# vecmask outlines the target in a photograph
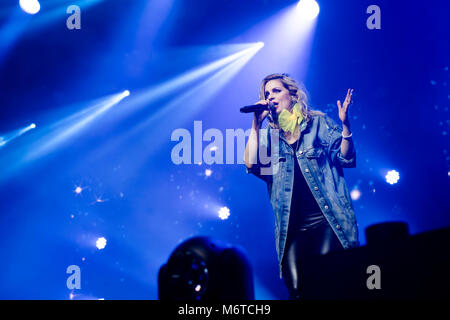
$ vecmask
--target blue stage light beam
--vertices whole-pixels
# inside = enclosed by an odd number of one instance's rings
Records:
[[[144,107],[157,100],[169,95],[173,95],[175,91],[180,91],[186,88],[192,83],[197,82],[203,78],[236,60],[248,55],[252,56],[265,45],[261,42],[248,44],[245,49],[241,49],[240,51],[203,66],[191,70],[184,73],[171,80],[165,82],[156,86],[154,86],[138,91],[134,94],[134,98],[130,99],[127,103],[127,108],[122,111],[134,112]]]
[[[7,148],[0,161],[0,165],[4,165],[7,168],[0,177],[0,183],[5,181],[25,166],[65,145],[69,140],[79,134],[102,115],[104,114],[130,94],[128,90],[102,98],[90,104],[90,106],[78,112],[52,124],[41,126],[39,130],[35,132],[33,136],[29,136],[27,141],[11,148]],[[35,125],[31,124],[28,129],[32,129]],[[22,129],[22,135],[25,131]],[[3,138],[2,143],[5,142]]]
[[[8,14],[5,13],[8,17],[6,21],[0,30],[0,64],[3,59],[14,46],[17,41],[27,28],[29,23],[32,18],[30,15],[24,15],[21,9],[14,7],[9,10]]]
[[[153,46],[165,35],[164,31],[169,25],[176,22],[168,18],[169,14],[174,4],[174,0],[154,0],[152,1],[147,1],[141,15],[135,32],[136,36],[134,48],[134,52],[140,52],[145,53],[152,52]],[[143,54],[142,56],[138,56],[134,59],[133,64],[129,64],[127,67],[130,73],[133,70],[143,70],[148,59],[148,54]],[[124,36],[129,37],[128,33]]]
[[[171,119],[172,120],[179,116],[183,117],[177,121],[171,121],[172,125],[176,125],[176,122],[180,122],[186,119],[215,94],[259,51],[265,44],[261,42],[258,42],[251,47],[240,52],[232,55],[217,62],[211,64],[210,67],[214,67],[214,69],[218,69],[217,66],[223,67],[225,60],[227,65],[205,80],[205,81],[198,83],[183,94],[174,99],[140,125],[133,130],[140,130],[140,128],[156,123],[178,106],[188,103],[190,108],[184,112],[173,116]]]
[[[29,131],[36,128],[36,125],[33,123],[28,126],[17,130],[15,130],[0,137],[0,148],[4,147],[7,144],[11,141],[15,139],[16,139],[24,134]]]
[[[218,60],[184,73],[171,80],[165,82],[159,85],[152,86],[144,90],[137,91],[133,96],[124,103],[124,107],[115,112],[115,116],[121,119],[130,113],[134,113],[143,108],[147,107],[153,103],[167,97],[172,97],[172,100],[158,108],[150,117],[139,123],[124,134],[95,151],[96,155],[90,155],[89,158],[96,159],[104,154],[111,152],[115,152],[116,148],[123,143],[127,143],[131,136],[135,136],[139,132],[168,114],[182,103],[188,103],[192,106],[183,117],[184,119],[197,110],[197,107],[203,103],[208,99],[227,83],[229,79],[239,71],[265,44],[261,42],[247,44],[229,45],[234,48],[240,48],[241,50]],[[182,120],[179,115],[174,115],[162,130],[166,130],[177,123]],[[200,95],[198,94],[201,89],[205,91]],[[221,45],[222,50],[229,47]]]
[[[266,44],[266,48],[260,58],[264,57],[274,62],[270,66],[272,69],[268,73],[283,71],[294,75],[301,80],[306,75],[315,27],[317,20],[299,19],[297,6],[291,6],[275,17],[271,25],[262,38]]]
[[[246,41],[263,41],[265,45],[263,50],[249,64],[250,74],[258,75],[258,80],[248,79],[245,81],[260,81],[266,74],[285,72],[290,74],[301,81],[306,74],[316,26],[318,19],[311,20],[299,18],[299,13],[297,8],[297,4],[293,4],[266,20],[245,32],[238,37]]]
[[[115,152],[120,145],[126,144],[130,151],[136,146],[142,154],[135,161],[135,168],[139,168],[138,160],[145,162],[151,152],[156,152],[161,145],[170,134],[170,131],[174,129],[193,115],[222,88],[232,79],[265,44],[261,42],[253,43],[251,47],[203,67],[183,75],[147,93],[143,93],[143,96],[136,98],[139,103],[143,103],[154,98],[163,92],[169,93],[183,84],[194,82],[195,84],[183,93],[178,95],[167,103],[163,105],[154,113],[144,121],[138,124],[125,134],[96,151],[96,156],[92,155],[88,158],[95,159],[109,152]],[[157,132],[157,137],[152,137],[152,147],[144,150],[140,147],[140,140],[146,137],[146,129],[154,133]],[[202,81],[198,81],[199,75],[204,76],[204,72],[209,73],[213,70],[217,72]],[[183,112],[173,112],[178,108],[183,107]],[[129,103],[126,104],[125,110],[129,108]],[[129,142],[133,138],[133,145]]]
[[[152,148],[138,151],[142,153],[135,162],[135,169],[139,170],[145,164],[145,160],[168,140],[166,137],[170,136],[171,131],[177,128],[184,122],[189,119],[211,100],[241,69],[253,56],[262,46],[261,42],[254,46],[253,51],[247,51],[247,55],[242,57],[220,70],[209,78],[198,84],[189,90],[184,94],[179,96],[171,101],[162,109],[135,128],[133,131],[134,136],[146,136],[149,129],[151,133],[158,132],[158,135],[152,139]],[[178,108],[183,108],[183,112],[175,112]]]
[[[126,90],[121,93],[109,97],[104,99],[100,102],[67,118],[60,121],[53,125],[49,133],[43,139],[40,146],[31,151],[24,159],[26,161],[30,161],[49,153],[71,137],[75,135],[92,122],[111,108],[116,105],[126,97],[130,95],[130,91]]]

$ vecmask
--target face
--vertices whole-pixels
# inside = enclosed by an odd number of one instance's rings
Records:
[[[265,86],[265,97],[268,101],[273,103],[277,114],[281,113],[282,110],[286,109],[290,111],[292,104],[292,97],[289,92],[284,86],[280,80],[281,79],[275,79],[267,82]]]

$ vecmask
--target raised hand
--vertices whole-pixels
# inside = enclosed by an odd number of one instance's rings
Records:
[[[348,125],[349,123],[348,112],[348,108],[352,101],[351,99],[353,91],[353,89],[348,89],[347,95],[341,107],[341,103],[339,99],[337,102],[337,103],[339,114],[339,118],[342,122],[344,124]]]

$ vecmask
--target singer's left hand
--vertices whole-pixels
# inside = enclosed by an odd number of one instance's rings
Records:
[[[347,125],[349,124],[348,113],[348,108],[351,103],[352,103],[351,96],[352,98],[353,89],[348,89],[347,95],[341,107],[341,104],[340,100],[337,101],[337,105],[339,110],[339,118],[342,122],[343,124]]]

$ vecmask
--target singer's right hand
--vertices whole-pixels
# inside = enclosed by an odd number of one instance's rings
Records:
[[[254,118],[259,126],[260,125],[261,125],[264,120],[268,115],[270,112],[270,110],[263,110],[265,111],[258,112],[254,112]],[[254,104],[257,105],[262,105],[267,106],[269,105],[269,101],[267,100],[261,100]]]

